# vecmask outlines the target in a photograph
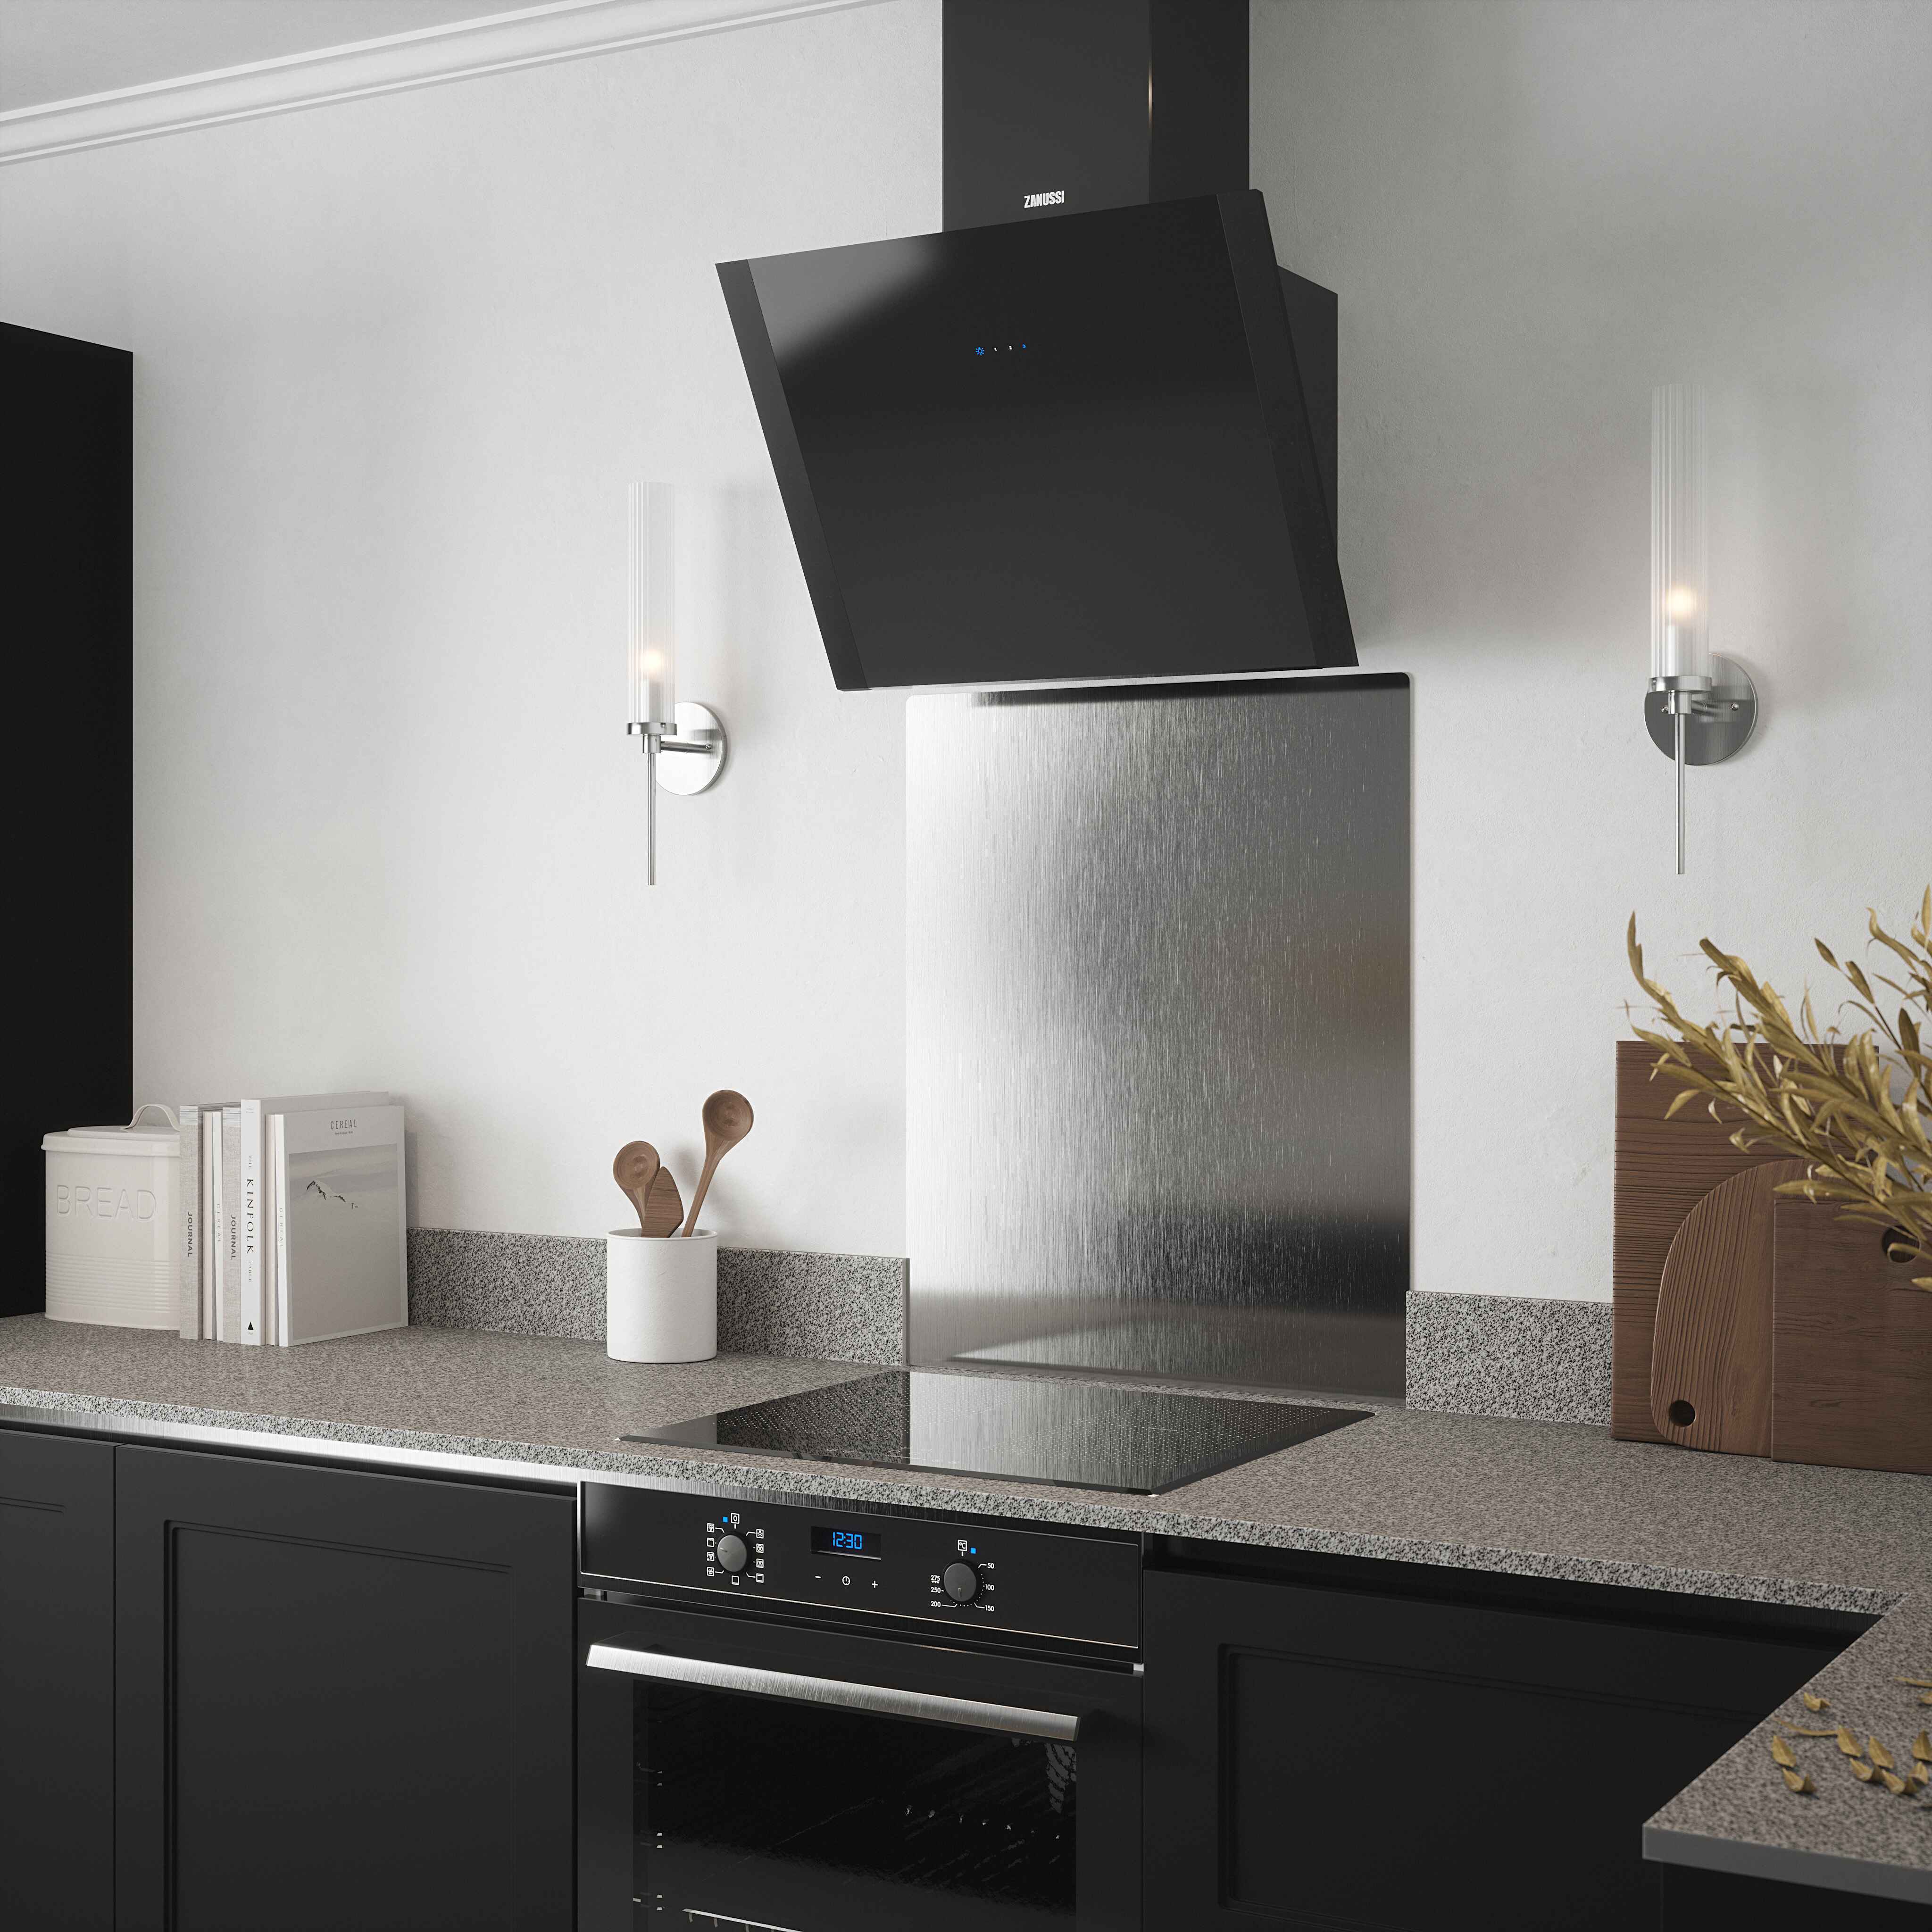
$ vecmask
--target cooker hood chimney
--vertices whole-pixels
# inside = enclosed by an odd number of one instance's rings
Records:
[[[946,0],[943,30],[943,210],[946,229],[1244,190],[1249,172],[1249,16],[1246,0]],[[1064,192],[1064,201],[1036,198]]]
[[[720,280],[836,683],[842,688],[1188,676],[1354,665],[1354,644],[1336,557],[1336,296],[1277,266],[1262,196],[1247,188],[1249,0],[945,0],[942,232],[719,265]]]

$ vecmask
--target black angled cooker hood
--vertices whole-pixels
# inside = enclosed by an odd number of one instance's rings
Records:
[[[836,682],[842,688],[1190,676],[1354,665],[1357,658],[1335,550],[1335,296],[1278,268],[1262,196],[1246,188],[1248,0],[945,0],[944,232],[719,265],[722,284]]]

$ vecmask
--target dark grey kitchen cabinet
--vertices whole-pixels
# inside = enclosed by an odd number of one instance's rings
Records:
[[[47,1932],[107,1932],[112,1924],[113,1679],[113,1449],[108,1444],[0,1429],[0,1924]]]
[[[574,1508],[564,1496],[148,1448],[122,1447],[116,1467],[116,1926],[148,1932],[566,1932],[572,1913]]]
[[[1377,1564],[1390,1587],[1376,1589],[1357,1566],[1300,1565],[1271,1576],[1152,1572],[1145,1581],[1145,1796],[1148,1925],[1431,1932],[1465,1912],[1490,1924],[1566,1932],[1625,1932],[1659,1924],[1658,1868],[1642,1858],[1642,1822],[1838,1651],[1861,1625],[1849,1618],[1816,1622],[1643,1592],[1450,1582],[1432,1595],[1407,1565]]]

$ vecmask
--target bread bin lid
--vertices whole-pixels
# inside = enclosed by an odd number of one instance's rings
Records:
[[[152,1113],[168,1116],[168,1109],[151,1102],[138,1110],[132,1123],[82,1126],[46,1133],[40,1144],[44,1151],[179,1159],[179,1131],[170,1117],[166,1126],[141,1124],[142,1114]]]

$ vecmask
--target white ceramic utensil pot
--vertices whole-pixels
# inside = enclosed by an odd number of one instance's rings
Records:
[[[710,1359],[716,1354],[716,1234],[701,1228],[689,1237],[646,1238],[636,1228],[610,1232],[607,1238],[607,1354],[614,1360],[648,1363],[680,1363]]]

